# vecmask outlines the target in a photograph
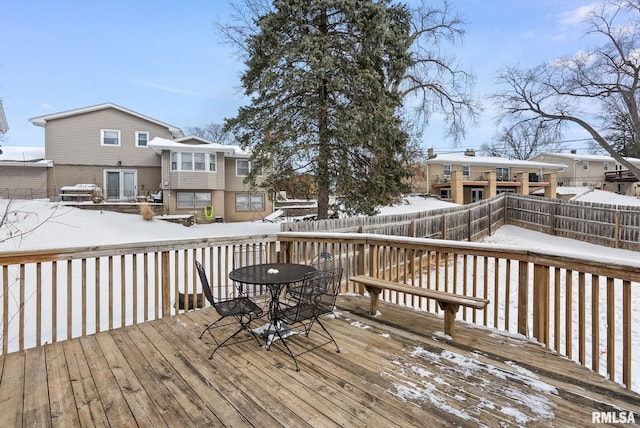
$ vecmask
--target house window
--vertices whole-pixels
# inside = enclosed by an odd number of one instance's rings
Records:
[[[250,162],[247,160],[236,159],[236,175],[239,176],[247,176],[249,175],[250,167]]]
[[[244,159],[237,159],[236,162],[236,176],[241,177],[247,177],[253,168],[252,162],[248,160]],[[261,176],[262,174],[262,170],[261,170],[256,173],[256,175]]]
[[[603,162],[603,169],[604,171],[608,171],[609,167],[608,169],[609,163],[607,162]]]
[[[440,198],[446,200],[451,199],[450,190],[449,188],[441,188],[440,191]]]
[[[195,153],[193,154],[194,164],[194,168],[192,168],[196,171],[205,171],[207,166],[205,159],[207,154],[205,153]]]
[[[148,143],[149,139],[149,132],[137,131],[135,132],[136,146],[139,147],[146,147]]]
[[[463,165],[462,169],[464,178],[465,177],[469,177],[470,175],[470,166],[468,165]]]
[[[120,146],[120,130],[101,129],[101,145]]]
[[[451,174],[451,165],[449,164],[444,164],[443,167],[443,175],[446,176],[450,176]]]
[[[202,208],[211,205],[211,193],[207,192],[177,192],[176,199],[177,197],[177,208],[181,209],[196,208]]]
[[[265,194],[236,194],[236,211],[264,211],[265,203]]]
[[[216,153],[192,152],[171,152],[171,171],[205,171],[216,172]]]
[[[584,161],[582,162],[583,170],[588,170],[589,168],[589,163],[588,161]]]
[[[180,170],[185,171],[189,171],[193,170],[193,153],[187,152],[182,152],[180,155],[181,159],[180,166]]]
[[[498,181],[508,181],[509,177],[509,168],[507,167],[497,167],[496,170],[496,176]]]

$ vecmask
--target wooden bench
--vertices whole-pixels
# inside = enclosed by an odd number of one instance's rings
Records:
[[[375,315],[378,311],[379,293],[384,289],[400,292],[436,300],[441,309],[444,311],[444,329],[446,334],[453,338],[455,333],[455,320],[456,314],[460,306],[469,307],[475,309],[484,309],[489,302],[485,299],[467,296],[441,291],[428,289],[409,285],[401,283],[363,275],[350,277],[351,281],[365,285],[366,289],[370,294],[370,303],[371,301],[370,313]]]

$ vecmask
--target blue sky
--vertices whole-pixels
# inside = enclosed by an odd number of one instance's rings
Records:
[[[121,0],[98,1],[76,0],[24,0],[20,2],[5,2],[0,17],[0,92],[10,129],[0,144],[14,146],[43,146],[44,130],[31,124],[28,118],[109,102],[113,103],[181,128],[223,122],[225,117],[233,117],[244,102],[239,89],[239,78],[243,67],[215,31],[213,22],[227,19],[231,10],[229,2],[222,0],[145,1]],[[468,22],[464,44],[450,48],[466,69],[477,75],[476,96],[482,96],[493,92],[496,71],[505,64],[517,64],[528,67],[590,47],[578,18],[581,8],[588,2],[569,0],[450,0],[452,4]],[[494,133],[490,103],[484,102],[486,109],[479,127],[469,129],[468,137],[457,148],[443,138],[443,127],[436,116],[425,133],[423,145],[441,151],[475,148],[490,140]],[[579,133],[564,138],[586,137]]]

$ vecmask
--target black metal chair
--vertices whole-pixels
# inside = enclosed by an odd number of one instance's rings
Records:
[[[304,351],[294,354],[287,342],[287,338],[291,333],[283,335],[282,329],[276,329],[274,334],[282,343],[284,347],[283,351],[292,357],[297,372],[299,368],[296,357],[321,347],[332,342],[336,347],[336,351],[341,352],[336,341],[320,320],[320,316],[334,311],[336,299],[339,292],[343,269],[340,267],[327,270],[314,272],[306,275],[301,286],[296,287],[297,291],[295,295],[291,295],[290,289],[286,293],[287,301],[295,304],[285,304],[279,311],[279,318],[290,326],[299,325],[303,327],[302,333],[307,337],[316,322],[324,331],[318,333],[327,340],[310,348],[306,347]],[[268,350],[275,339],[273,335],[266,345]]]
[[[252,330],[250,325],[252,321],[262,316],[263,312],[261,308],[252,300],[245,296],[241,296],[229,299],[222,300],[214,298],[213,294],[203,267],[200,262],[195,261],[196,266],[205,296],[209,302],[220,316],[216,321],[206,327],[201,334],[199,338],[201,339],[206,332],[210,334],[216,344],[208,359],[212,359],[215,352],[221,347],[254,339],[260,346],[261,344],[257,336]],[[235,323],[239,323],[239,328],[230,336],[220,342],[216,338],[211,330],[214,328],[227,326]],[[252,337],[246,339],[234,341],[231,343],[227,343],[244,330],[250,333]],[[224,324],[218,325],[219,322],[228,317],[232,317],[237,321]]]
[[[333,257],[330,253],[326,252],[321,252],[314,257],[308,265],[315,267],[319,271],[330,270],[334,269],[334,262]]]
[[[333,256],[329,253],[325,252],[321,252],[314,257],[308,265],[314,267],[318,271],[331,271],[334,269],[334,265]],[[305,291],[302,285],[295,286],[289,287],[288,292],[289,297],[299,301],[305,296]]]

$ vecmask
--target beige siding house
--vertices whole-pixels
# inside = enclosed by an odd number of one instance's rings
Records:
[[[475,156],[475,151],[467,150],[464,155],[436,154],[429,150],[429,157],[425,162],[425,181],[417,184],[422,192],[432,194],[459,204],[466,204],[489,198],[503,192],[512,192],[526,194],[542,191],[546,197],[556,198],[557,171],[567,166],[549,163],[515,160],[497,157],[485,157]]]
[[[589,186],[595,188],[631,196],[640,196],[640,181],[612,157],[599,155],[580,154],[573,152],[571,153],[541,153],[532,158],[533,161],[540,161],[567,165],[567,167],[558,171],[558,181],[560,185],[572,187]],[[632,158],[625,158],[634,165],[640,166],[640,159]]]
[[[161,157],[162,183],[163,200],[169,211],[175,214],[196,214],[199,220],[232,222],[253,220],[263,218],[273,211],[268,195],[263,191],[249,192],[243,181],[250,169],[250,155],[236,146],[215,144],[192,135],[174,140],[155,138],[149,142],[149,148]]]
[[[38,199],[47,197],[47,172],[52,166],[52,162],[44,160],[44,150],[41,148],[4,146],[0,148],[0,198],[13,199]]]
[[[151,198],[161,200],[166,214],[195,214],[199,221],[241,221],[261,218],[272,212],[268,196],[265,192],[249,192],[244,184],[242,174],[250,169],[250,155],[236,147],[215,144],[193,136],[185,136],[178,128],[111,103],[98,105],[32,118],[32,124],[45,128],[45,157],[52,165],[46,179],[46,197],[58,197],[70,187],[85,188],[91,185],[101,189],[104,202],[135,202]]]
[[[61,188],[81,184],[94,184],[102,188],[105,201],[135,201],[137,196],[157,192],[160,186],[160,158],[147,147],[148,142],[155,137],[174,138],[183,136],[180,129],[111,103],[97,105],[29,119],[32,123],[45,128],[45,158],[53,162],[54,166],[51,170],[48,179],[48,196],[53,197],[58,196]]]

